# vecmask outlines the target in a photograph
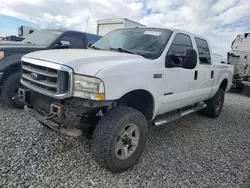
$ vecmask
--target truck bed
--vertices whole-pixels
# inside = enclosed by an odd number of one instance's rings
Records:
[[[213,64],[214,70],[214,78],[215,78],[214,80],[213,87],[216,87],[216,92],[217,90],[217,89],[221,83],[224,76],[228,79],[228,84],[227,88],[226,92],[227,91],[231,88],[233,75],[234,66],[233,65],[225,64],[215,64],[214,66]]]

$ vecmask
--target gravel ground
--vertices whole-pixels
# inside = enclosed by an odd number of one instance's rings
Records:
[[[157,128],[151,128],[147,148],[137,165],[125,172],[118,174],[114,174],[98,166],[91,157],[90,143],[86,138],[76,139],[70,138],[60,135],[41,126],[31,117],[26,115],[24,111],[11,109],[0,103],[0,187],[107,187],[200,187],[226,187],[224,188],[250,187],[250,99],[237,93],[227,93],[224,109],[220,117],[216,119],[212,119],[202,116],[197,113],[176,121],[168,125]]]

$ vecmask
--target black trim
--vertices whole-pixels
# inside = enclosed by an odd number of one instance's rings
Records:
[[[212,79],[214,75],[214,71],[212,69],[211,73],[211,77]]]
[[[198,76],[198,71],[196,69],[194,76],[194,80],[197,80]]]
[[[164,96],[168,95],[172,95],[173,93],[174,92],[170,92],[168,93],[164,93]]]
[[[162,78],[162,74],[155,74],[154,73],[153,78],[157,78],[155,79],[159,78]]]

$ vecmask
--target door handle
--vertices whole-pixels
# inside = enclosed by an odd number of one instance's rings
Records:
[[[211,74],[211,78],[215,77],[214,76],[214,71],[212,69]]]
[[[194,74],[194,80],[197,80],[198,76],[198,71],[196,70]]]

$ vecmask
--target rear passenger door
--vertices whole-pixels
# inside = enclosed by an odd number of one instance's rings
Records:
[[[85,37],[84,39],[83,35],[75,33],[67,33],[62,37],[61,41],[68,41],[70,44],[70,48],[80,49],[84,48],[85,44]]]
[[[195,88],[194,88],[197,92],[197,101],[202,101],[208,99],[209,96],[211,92],[212,87],[212,83],[214,75],[213,65],[211,63],[211,53],[209,49],[209,46],[206,40],[196,37],[194,38],[197,47],[199,63],[198,66],[198,71],[196,83]]]

